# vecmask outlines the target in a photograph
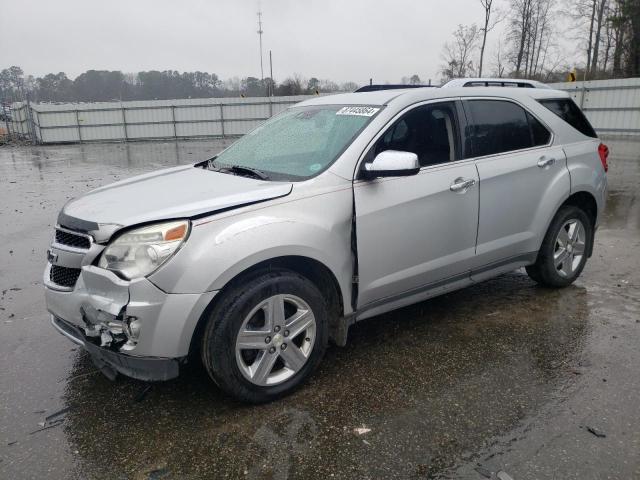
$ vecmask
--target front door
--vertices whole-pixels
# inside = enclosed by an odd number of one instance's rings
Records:
[[[372,302],[410,294],[445,280],[467,275],[471,267],[475,251],[479,203],[479,188],[477,171],[473,160],[462,160],[455,102],[439,102],[415,107],[401,117],[386,130],[365,157],[365,161],[370,161],[376,154],[386,150],[410,151],[417,154],[421,165],[421,171],[415,176],[357,180],[354,185],[359,277],[358,308],[365,307]]]

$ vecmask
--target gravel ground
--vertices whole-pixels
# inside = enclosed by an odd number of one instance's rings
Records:
[[[285,400],[254,408],[234,403],[215,388],[199,365],[190,364],[178,380],[151,385],[121,377],[114,383],[97,373],[86,354],[52,329],[44,307],[41,276],[57,213],[67,199],[104,184],[152,169],[199,160],[220,150],[222,142],[144,143],[0,148],[0,478],[157,479],[238,478],[282,479],[371,478],[631,479],[640,477],[640,228],[640,142],[611,138],[610,201],[597,237],[594,255],[576,284],[563,290],[540,289],[519,270],[485,283],[363,322],[352,329],[347,348],[331,347],[320,370],[307,385]]]

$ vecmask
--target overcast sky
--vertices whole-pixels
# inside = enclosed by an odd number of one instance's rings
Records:
[[[150,70],[209,71],[224,79],[235,76],[261,76],[257,29],[258,0],[107,0],[0,0],[0,37],[0,69],[19,64],[27,74],[40,75],[64,70],[71,79],[87,69],[104,69],[131,72]],[[295,73],[308,77],[365,83],[371,77],[377,82],[399,82],[401,77],[416,73],[424,80],[430,78],[437,82],[442,45],[459,23],[481,22],[483,13],[479,0],[263,0],[261,6],[263,13],[265,76],[268,76],[268,50],[273,50],[274,78],[279,81]],[[490,47],[498,40],[498,31],[490,32]]]

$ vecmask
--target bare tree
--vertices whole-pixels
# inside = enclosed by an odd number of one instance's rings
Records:
[[[404,75],[401,79],[401,83],[403,84],[418,85],[422,84],[422,81],[419,76],[420,75],[414,74],[409,77]]]
[[[494,71],[493,76],[498,78],[502,78],[504,74],[506,69],[505,60],[504,54],[502,50],[502,45],[503,41],[498,41],[496,49],[494,55]]]
[[[445,63],[441,68],[442,82],[455,78],[463,77],[474,74],[474,70],[472,57],[477,47],[480,32],[476,24],[468,25],[463,25],[461,23],[453,33],[453,40],[445,43],[443,47],[442,57]]]
[[[527,44],[531,20],[531,13],[533,0],[511,0],[511,10],[512,14],[510,24],[511,28],[510,35],[515,46],[515,58],[514,62],[515,70],[515,75],[520,77]]]
[[[484,10],[484,26],[479,30],[482,34],[482,40],[480,48],[480,55],[478,65],[478,76],[481,77],[483,69],[487,37],[489,32],[502,20],[502,16],[499,14],[492,19],[492,13],[493,0],[479,0]]]
[[[607,24],[611,15],[613,15],[610,3],[616,0],[570,0],[566,14],[572,24],[573,36],[579,42],[580,48],[584,53],[586,57],[584,74],[585,78],[592,78],[598,74],[598,69],[601,62],[601,47],[607,49]],[[610,34],[609,41],[613,40],[615,36],[613,30]],[[605,53],[608,63],[609,53]]]
[[[545,68],[545,63],[552,38],[555,0],[511,0],[511,6],[507,39],[510,46],[510,55],[515,77],[523,76],[537,78],[542,76]]]
[[[599,49],[601,41],[601,34],[604,21],[604,13],[607,6],[607,0],[594,0],[594,5],[596,10],[594,34],[593,45],[593,55],[592,55],[590,71],[591,75],[595,75],[597,72]]]
[[[611,50],[614,44],[614,28],[612,19],[614,15],[610,2],[607,6],[607,11],[605,12],[606,20],[605,25],[603,45],[604,49],[604,55],[602,59],[600,67],[599,67],[602,72],[606,74],[609,65],[609,61],[611,56]]]

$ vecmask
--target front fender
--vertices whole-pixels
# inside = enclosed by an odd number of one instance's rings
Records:
[[[337,279],[343,298],[350,298],[353,263],[351,252],[351,190],[345,189],[268,206],[237,214],[233,214],[194,221],[191,234],[184,246],[166,265],[148,278],[164,291],[172,293],[198,293],[222,289],[229,281],[245,270],[266,260],[286,256],[299,256],[311,258],[325,265]]]

